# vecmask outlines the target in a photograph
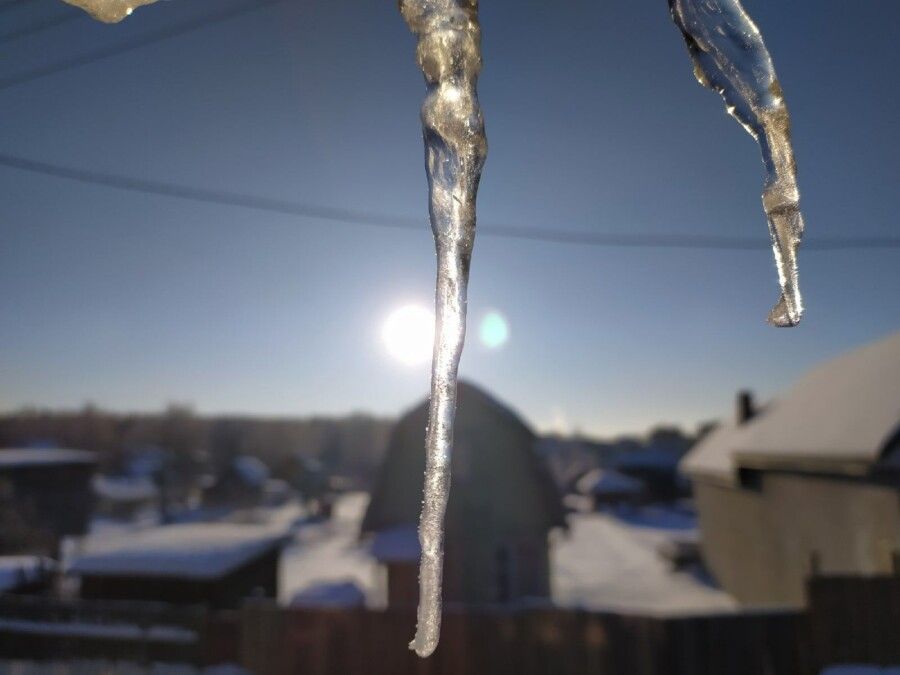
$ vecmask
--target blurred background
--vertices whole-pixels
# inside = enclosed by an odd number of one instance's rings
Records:
[[[491,150],[481,184],[447,532],[445,628],[436,656],[421,663],[405,649],[413,630],[434,276],[418,110],[424,93],[414,43],[393,2],[277,0],[174,0],[139,9],[122,24],[103,25],[57,0],[0,1],[0,241],[0,672],[621,673],[638,674],[875,672],[900,663],[900,239],[897,235],[900,4],[745,0],[768,43],[790,107],[807,232],[799,262],[807,314],[797,329],[774,329],[763,321],[779,292],[762,208],[760,151],[712,92],[699,86],[666,3],[484,1],[481,8],[484,66],[479,86]]]

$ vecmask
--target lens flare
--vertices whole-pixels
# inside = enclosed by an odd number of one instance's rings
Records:
[[[491,311],[483,319],[481,323],[479,333],[482,343],[487,347],[491,349],[496,349],[501,347],[507,342],[509,335],[509,330],[507,322],[499,312]]]

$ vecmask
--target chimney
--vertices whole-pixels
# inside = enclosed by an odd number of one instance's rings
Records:
[[[756,413],[752,392],[748,390],[742,390],[738,392],[736,399],[736,421],[738,425],[742,425],[752,419]]]

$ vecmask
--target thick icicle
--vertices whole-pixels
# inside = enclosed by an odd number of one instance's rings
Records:
[[[795,326],[800,320],[803,310],[798,278],[796,257],[804,226],[799,207],[799,194],[796,181],[796,170],[790,136],[790,119],[772,61],[759,31],[738,0],[669,0],[672,17],[682,32],[695,66],[695,75],[701,84],[722,94],[728,111],[760,143],[766,174],[763,197],[781,289],[781,298],[769,314],[769,322],[777,326]]]
[[[141,6],[151,4],[157,0],[64,0],[64,2],[78,7],[86,11],[96,19],[108,23],[113,23],[118,22],[130,15],[134,10]]]
[[[426,79],[427,93],[421,110],[431,223],[437,251],[436,322],[428,429],[426,435],[426,466],[423,505],[419,529],[421,552],[419,583],[420,589],[416,634],[410,646],[421,658],[430,655],[437,646],[440,631],[443,542],[443,522],[450,488],[450,459],[456,403],[457,370],[465,335],[466,296],[470,261],[474,240],[476,194],[487,150],[482,114],[475,89],[481,66],[478,0],[400,0],[400,9],[411,30],[418,36],[417,59]]]

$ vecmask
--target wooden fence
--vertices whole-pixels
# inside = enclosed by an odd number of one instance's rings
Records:
[[[606,675],[798,675],[809,670],[796,646],[804,617],[799,613],[742,614],[667,619],[543,609],[510,612],[446,611],[443,623],[441,643],[433,657],[421,661],[405,647],[414,632],[414,612],[354,610],[283,610],[259,604],[242,612],[242,663],[255,673],[302,673],[310,675],[449,675],[490,673],[498,675],[573,675],[587,673]]]
[[[6,658],[43,659],[87,658],[98,657],[147,663],[157,661],[202,662],[208,615],[202,608],[179,608],[160,603],[114,602],[106,601],[66,601],[40,597],[5,595],[0,597],[0,656]]]
[[[809,585],[808,607],[804,610],[668,618],[536,608],[516,610],[446,610],[440,645],[432,659],[420,660],[405,647],[414,632],[414,611],[349,609],[285,609],[269,603],[253,602],[239,611],[216,612],[152,603],[63,601],[0,595],[0,658],[44,659],[91,658],[119,659],[138,662],[174,661],[196,664],[239,663],[258,675],[459,675],[488,673],[499,675],[818,675],[825,666],[839,663],[900,664],[900,577],[868,578],[814,578]]]
[[[900,576],[868,577],[823,577],[811,579],[808,584],[807,641],[806,647],[815,658],[813,666],[818,669],[834,663],[863,663],[881,666],[900,665]]]

